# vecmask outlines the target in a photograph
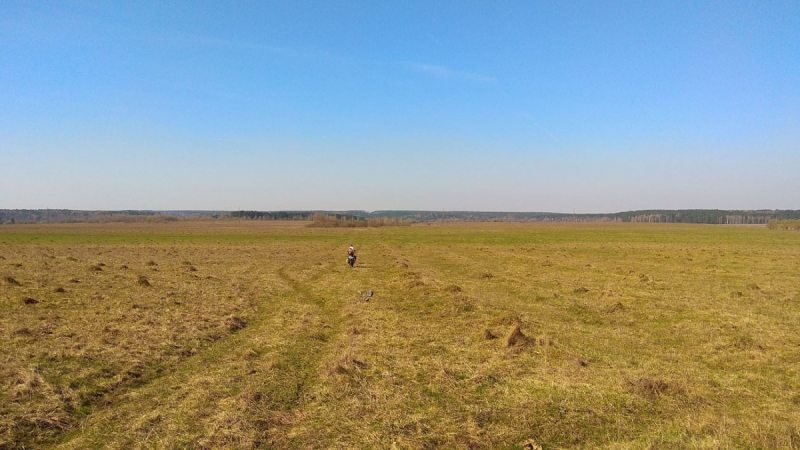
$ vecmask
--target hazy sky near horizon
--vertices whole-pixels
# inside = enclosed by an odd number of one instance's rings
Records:
[[[0,208],[281,210],[286,209],[381,209],[602,212],[660,208],[800,209],[800,1],[709,2],[539,2],[371,2],[174,2],[4,1],[0,3]]]

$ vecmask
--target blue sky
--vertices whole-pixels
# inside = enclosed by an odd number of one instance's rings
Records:
[[[501,211],[606,212],[653,208],[800,209],[800,2],[218,2],[26,2],[0,1],[0,208],[145,209],[367,209],[490,210]]]

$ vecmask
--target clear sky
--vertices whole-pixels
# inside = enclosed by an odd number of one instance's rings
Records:
[[[324,2],[283,1],[243,2],[31,2],[0,1],[0,208],[281,210],[286,209],[391,209],[598,212],[659,208],[800,209],[800,1],[465,2],[403,1]]]

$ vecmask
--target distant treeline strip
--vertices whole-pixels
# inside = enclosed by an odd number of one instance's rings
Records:
[[[104,223],[121,222],[125,223],[146,222],[169,222],[181,220],[196,220],[206,218],[219,218],[222,214],[217,211],[159,211],[137,210],[103,211],[70,210],[60,209],[28,210],[6,210],[0,210],[0,224],[49,223]]]
[[[389,217],[400,217],[412,221],[424,222],[457,221],[495,221],[518,222],[624,222],[669,223],[726,224],[766,224],[771,220],[800,219],[800,210],[757,210],[753,211],[735,210],[643,210],[616,213],[612,214],[576,214],[524,212],[468,212],[396,211],[376,211],[371,214]]]
[[[464,211],[409,211],[389,210],[368,212],[364,211],[243,211],[151,211],[131,210],[113,211],[47,210],[18,210],[0,209],[0,224],[27,223],[49,223],[132,222],[214,219],[259,220],[288,220],[311,221],[315,214],[331,216],[341,221],[367,221],[380,218],[395,219],[404,223],[415,222],[606,222],[692,223],[707,224],[766,224],[772,220],[800,220],[800,210],[648,210],[632,211],[609,214],[572,214],[537,212],[486,212]]]
[[[358,227],[374,227],[401,226],[410,225],[410,223],[400,218],[396,217],[389,218],[385,217],[375,217],[366,219],[349,217],[339,217],[332,215],[318,213],[311,216],[312,223],[308,226],[319,228],[334,228],[345,227],[349,228]]]
[[[363,212],[359,213],[341,212],[315,211],[274,211],[270,212],[266,211],[235,211],[230,213],[230,217],[235,219],[256,220],[294,220],[305,221],[314,220],[314,217],[320,215],[330,217],[342,221],[366,220],[371,215]]]

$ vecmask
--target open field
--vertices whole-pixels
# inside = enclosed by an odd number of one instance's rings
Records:
[[[616,224],[456,224],[386,228],[322,229],[299,223],[221,221],[151,224],[1,226],[0,237],[0,448],[611,448],[800,448],[800,233],[747,226]],[[345,266],[345,250],[352,242],[360,252],[355,270]]]

